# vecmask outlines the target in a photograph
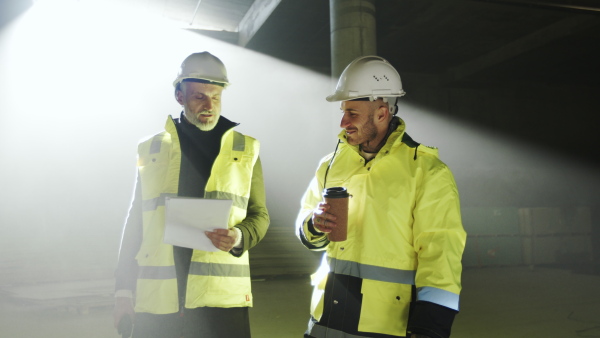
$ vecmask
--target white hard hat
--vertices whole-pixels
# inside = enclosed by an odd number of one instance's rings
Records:
[[[334,94],[327,96],[326,100],[330,102],[352,100],[362,98],[368,98],[372,100],[379,98],[383,98],[387,102],[386,98],[399,97],[405,95],[399,74],[396,70],[388,61],[381,57],[377,56],[364,56],[358,58],[353,61],[345,68],[340,77]]]
[[[224,86],[225,87],[230,84],[227,76],[227,72],[225,67],[221,60],[208,52],[203,52],[199,53],[194,53],[188,56],[182,63],[176,78],[173,84],[175,88],[184,80],[189,79],[203,80],[212,83]]]

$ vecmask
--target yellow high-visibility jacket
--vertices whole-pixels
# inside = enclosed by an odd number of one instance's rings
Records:
[[[141,247],[136,257],[139,267],[136,296],[136,312],[144,312],[158,314],[174,313],[179,312],[176,274],[172,246],[163,242],[165,214],[164,206],[166,197],[177,196],[181,161],[181,151],[177,132],[173,119],[169,116],[164,131],[141,143],[138,148],[138,166],[143,204],[143,238]],[[185,304],[185,308],[207,307],[243,307],[252,306],[252,300],[248,252],[244,252],[239,258],[222,251],[210,252],[193,250],[188,278]],[[259,141],[230,129],[222,136],[220,152],[215,161],[205,188],[205,198],[234,200],[228,224],[230,228],[240,223],[245,218],[250,194],[253,169],[259,155]]]
[[[405,134],[405,124],[400,120],[400,125],[391,134],[375,158],[368,162],[360,155],[358,146],[352,146],[345,142],[345,132],[339,134],[340,143],[338,151],[323,158],[302,200],[302,206],[296,222],[297,234],[305,246],[312,250],[327,250],[322,265],[313,276],[314,289],[310,313],[318,323],[323,313],[324,292],[327,276],[345,275],[362,278],[360,309],[358,331],[402,337],[406,335],[411,301],[427,301],[458,311],[462,269],[461,260],[466,238],[461,220],[458,191],[451,171],[438,157],[437,149],[420,145]],[[314,231],[311,221],[312,214],[321,198],[327,171],[326,187],[342,186],[346,188],[351,196],[349,200],[348,231],[347,241],[330,243],[325,236]],[[310,336],[324,337],[326,332],[333,333],[331,329],[317,323],[309,331]],[[343,337],[345,333],[335,332],[336,336]]]

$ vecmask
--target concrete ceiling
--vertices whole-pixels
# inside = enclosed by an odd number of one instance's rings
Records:
[[[509,81],[599,87],[600,82],[600,5],[596,0],[376,0],[376,12],[378,53],[396,66],[402,76],[414,76],[443,85],[479,85],[483,83]],[[326,74],[330,74],[330,51],[329,0],[129,0],[125,3],[161,15],[199,33],[207,35],[294,63]],[[3,2],[0,18],[0,26],[30,5],[32,1],[8,0]]]
[[[391,62],[398,70],[407,88],[446,88],[456,91],[487,88],[489,92],[501,91],[518,93],[519,99],[511,106],[495,109],[488,107],[474,107],[468,112],[452,112],[489,130],[500,131],[504,134],[563,153],[567,156],[598,165],[597,157],[589,155],[597,152],[595,134],[600,104],[594,93],[600,93],[600,2],[593,0],[376,0],[377,53]],[[199,31],[325,74],[331,74],[329,0],[255,0],[234,33]],[[556,95],[563,95],[560,106],[556,106]],[[495,102],[501,103],[503,97],[501,92]],[[425,103],[427,97],[421,97],[419,103]]]
[[[376,0],[377,39],[378,53],[395,65],[403,76],[414,76],[444,85],[479,85],[491,82],[520,82],[600,87],[600,18],[600,5],[597,1],[573,0],[547,0],[543,1],[513,0],[483,1],[465,0]],[[330,55],[329,2],[325,0],[257,0],[233,1],[205,0],[200,3],[198,15],[210,22],[209,18],[217,17],[231,28],[238,22],[237,28],[226,32],[198,31],[326,74],[330,73]],[[196,1],[177,0],[166,2],[184,12],[195,6]],[[193,22],[199,25],[201,19]]]

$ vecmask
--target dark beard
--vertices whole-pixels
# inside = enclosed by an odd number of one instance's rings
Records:
[[[374,113],[370,113],[368,119],[368,123],[367,123],[363,126],[363,130],[365,135],[367,139],[363,144],[365,144],[366,148],[372,149],[372,145],[369,143],[377,138],[377,130],[375,125],[373,121]],[[364,146],[360,148],[366,152],[370,152],[366,150]]]

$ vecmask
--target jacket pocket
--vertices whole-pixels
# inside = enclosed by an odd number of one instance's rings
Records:
[[[363,296],[358,331],[371,332],[400,336],[404,336],[406,332],[412,288],[411,285],[363,279],[362,292]]]

